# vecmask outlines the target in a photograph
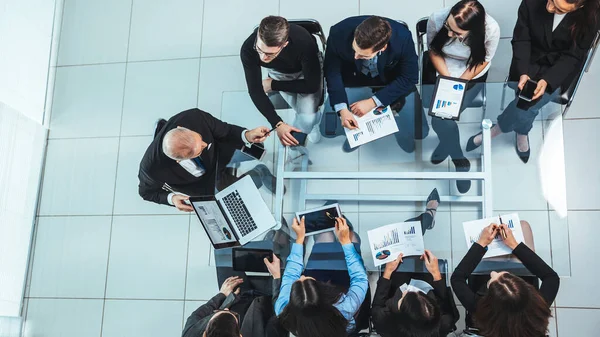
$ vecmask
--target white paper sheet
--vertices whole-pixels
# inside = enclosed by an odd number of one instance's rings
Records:
[[[440,117],[447,118],[457,118],[459,115],[463,97],[466,91],[466,83],[444,78],[440,78],[437,86],[437,90],[434,94],[431,112]]]
[[[399,130],[392,112],[389,106],[380,111],[373,110],[359,118],[355,117],[359,128],[351,130],[346,128],[344,129],[351,148],[359,146],[394,133],[399,131]]]
[[[387,225],[368,231],[368,236],[371,253],[373,257],[374,265],[377,266],[384,264],[397,258],[401,252],[406,256],[421,256],[424,252],[424,245],[423,236],[421,230],[421,225],[419,221],[412,221],[410,222],[404,222]]]
[[[469,249],[473,243],[477,242],[483,229],[493,223],[500,224],[499,216],[484,219],[464,222],[463,225],[467,246]],[[504,223],[511,229],[516,240],[519,243],[524,241],[523,233],[519,217],[517,213],[512,213],[514,214],[501,215],[502,221]],[[484,256],[486,258],[510,254],[513,252],[509,247],[505,245],[500,234],[498,234],[494,239],[490,245],[488,245],[488,250]]]

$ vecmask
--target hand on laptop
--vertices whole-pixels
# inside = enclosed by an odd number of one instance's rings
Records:
[[[185,202],[185,201],[189,200],[189,196],[177,194],[176,194],[172,196],[172,201],[174,205],[178,210],[186,212],[191,212],[193,211],[193,207]]]
[[[296,234],[297,238],[296,239],[296,243],[299,244],[303,244],[304,242],[306,230],[305,227],[305,218],[304,215],[299,223],[297,220],[295,216],[293,220],[292,228]]]
[[[238,276],[234,276],[227,278],[222,285],[220,289],[220,293],[224,294],[225,296],[229,296],[239,285],[243,283],[243,279]],[[236,294],[240,293],[236,290]]]
[[[337,218],[336,219],[336,223],[335,232],[340,244],[344,245],[347,244],[352,243],[351,239],[350,238],[350,230],[345,219],[343,217],[339,217]]]
[[[372,98],[367,99],[361,100],[351,104],[350,108],[353,114],[358,116],[361,117],[369,112],[377,106],[375,102]]]
[[[277,279],[281,278],[281,267],[280,260],[273,252],[273,256],[272,258],[273,262],[269,262],[268,258],[264,258],[264,262],[273,278],[273,279]]]

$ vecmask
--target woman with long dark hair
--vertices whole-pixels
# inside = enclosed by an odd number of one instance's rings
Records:
[[[483,230],[478,241],[472,245],[468,252],[456,268],[451,278],[452,289],[464,307],[474,318],[474,326],[479,330],[478,334],[487,337],[542,337],[546,335],[549,321],[551,314],[550,307],[558,292],[560,280],[556,272],[550,267],[524,243],[518,243],[515,238],[511,229],[505,224],[492,224]],[[501,231],[505,230],[506,238],[502,238],[506,245],[512,249],[512,254],[518,258],[529,271],[542,281],[539,291],[519,277],[505,271],[501,272],[491,272],[489,280],[482,290],[475,292],[467,285],[467,280],[484,256],[488,246]]]
[[[303,217],[299,223],[294,217],[292,228],[297,237],[289,255],[282,279],[280,292],[275,304],[275,313],[283,327],[298,337],[342,337],[355,332],[356,324],[355,317],[365,298],[369,286],[366,272],[361,259],[350,237],[351,233],[345,218],[337,218],[335,232],[344,252],[347,267],[350,280],[350,285],[347,292],[330,283],[325,283],[303,275],[303,245],[306,231]]]
[[[600,0],[523,0],[519,8],[517,22],[515,26],[512,40],[513,54],[509,77],[509,81],[516,82],[518,90],[522,90],[526,82],[530,79],[537,82],[532,101],[528,102],[517,97],[507,106],[502,114],[498,116],[498,123],[491,128],[491,136],[495,137],[502,133],[515,132],[516,140],[515,148],[518,155],[524,163],[528,162],[530,155],[530,147],[528,135],[541,108],[553,99],[554,95],[569,88],[581,69],[586,54],[598,30],[598,18],[600,10]],[[470,138],[467,145],[467,151],[473,150],[482,144],[482,134],[480,133]]]
[[[462,0],[450,8],[446,8],[433,13],[428,20],[427,32],[429,51],[429,60],[432,67],[423,67],[433,70],[440,75],[470,80],[466,90],[472,89],[476,83],[485,82],[491,61],[495,54],[500,38],[500,29],[498,23],[491,16],[487,14],[483,6],[477,0]],[[450,156],[458,172],[466,172],[470,170],[470,161],[464,157],[460,144],[460,137],[457,124],[454,120],[432,117],[432,126],[441,141],[434,151],[431,160],[433,164],[439,164]],[[465,193],[470,189],[471,182],[467,180],[458,180],[457,185],[458,192]],[[424,74],[423,83],[434,83],[435,73]]]

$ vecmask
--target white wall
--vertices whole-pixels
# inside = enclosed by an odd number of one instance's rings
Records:
[[[46,122],[49,115],[46,110],[47,93],[51,94],[52,90],[48,90],[48,85],[53,83],[54,64],[56,59],[58,35],[62,10],[62,0],[0,0],[0,316],[19,316],[20,312],[29,251],[30,240],[33,228],[41,169],[47,136]]]

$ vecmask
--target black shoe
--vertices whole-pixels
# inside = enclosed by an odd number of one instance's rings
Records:
[[[353,148],[350,147],[348,140],[345,140],[345,141],[342,148],[343,152],[348,153],[350,153],[356,151],[361,146],[357,146]]]
[[[528,134],[527,136],[528,150],[524,152],[520,152],[518,148],[518,144],[517,141],[518,133],[517,135],[515,131],[515,149],[520,159],[525,163],[527,163],[530,157],[530,153],[531,151],[529,139]]]
[[[433,152],[431,158],[431,163],[435,165],[437,165],[443,162],[449,155],[446,151],[445,147],[440,144],[442,143],[440,143]]]
[[[464,158],[460,159],[454,159],[452,160],[455,166],[456,170],[456,172],[469,172],[470,170],[470,162],[467,158]],[[459,192],[463,194],[468,192],[471,186],[471,181],[469,180],[457,180],[456,183],[457,188]]]
[[[482,132],[481,132],[477,134],[469,138],[469,139],[466,146],[466,151],[469,152],[476,149],[482,145],[483,141],[478,145],[475,144],[474,140],[477,136],[482,135]]]
[[[396,140],[398,144],[405,152],[410,153],[414,152],[415,150],[415,141],[413,138],[404,136],[402,134],[401,136],[399,132],[395,134]]]
[[[155,124],[154,138],[156,138],[156,137],[162,129],[167,122],[167,120],[161,118],[156,121]]]
[[[438,202],[438,208],[441,203],[440,198],[438,192],[436,188],[435,187],[429,195],[426,201],[426,206],[430,200],[435,200]],[[426,208],[426,212],[430,212],[431,211],[432,213],[429,213],[432,215],[431,219],[431,223],[427,224],[426,223],[426,228],[429,230],[433,229],[435,225],[435,219],[434,221],[435,216],[436,215],[432,214],[433,212],[437,212],[437,207],[435,208]]]

